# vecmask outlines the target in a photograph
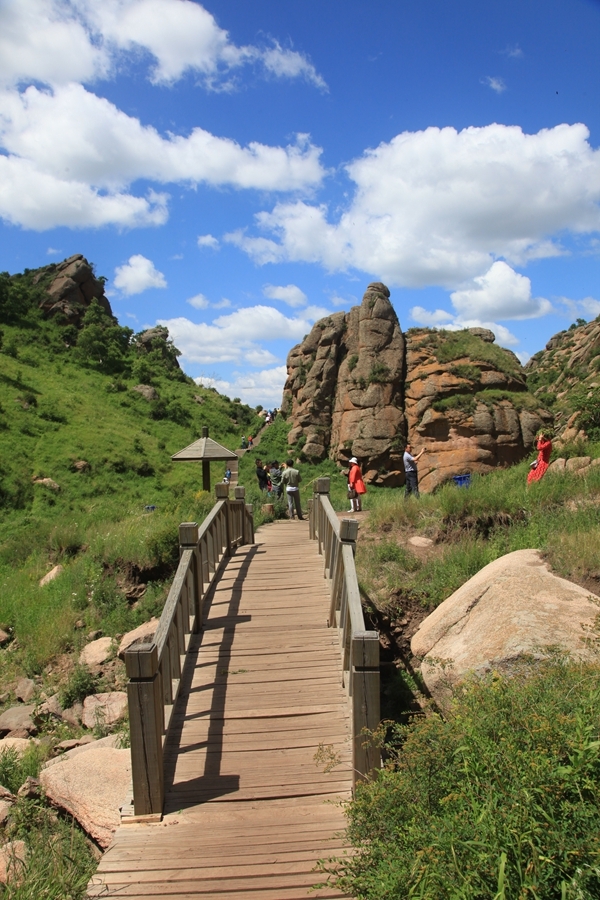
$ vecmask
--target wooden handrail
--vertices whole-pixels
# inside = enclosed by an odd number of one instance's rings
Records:
[[[352,710],[352,749],[354,781],[369,778],[381,765],[379,750],[369,738],[369,732],[375,731],[380,723],[379,632],[366,630],[354,559],[358,529],[358,520],[347,518],[339,520],[329,500],[330,478],[317,478],[314,483],[314,497],[309,503],[309,533],[311,539],[317,540],[319,552],[324,557],[324,574],[330,586],[330,606],[328,626],[338,628],[344,685],[348,693]]]
[[[234,499],[229,499],[229,485],[222,483],[215,486],[217,502],[200,527],[195,523],[184,523],[179,526],[180,560],[152,644],[133,644],[125,653],[126,672],[129,679],[127,687],[130,723],[134,816],[161,817],[164,801],[163,745],[168,731],[172,710],[178,696],[182,672],[192,635],[201,631],[204,600],[223,564],[236,547],[254,542],[253,505],[245,503],[245,488],[234,488]]]

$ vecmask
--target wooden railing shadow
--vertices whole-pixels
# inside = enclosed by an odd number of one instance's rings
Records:
[[[196,642],[194,638],[202,629],[204,605],[222,568],[236,547],[254,543],[254,525],[251,505],[246,505],[244,487],[235,488],[235,499],[229,500],[229,485],[217,484],[216,489],[217,502],[200,527],[195,523],[185,523],[180,526],[180,561],[152,644],[133,644],[125,653],[126,672],[129,678],[127,688],[130,723],[134,819],[148,821],[161,819],[165,795],[165,779],[163,745],[169,733],[173,709],[191,668],[185,665],[187,653],[195,652]]]
[[[324,573],[329,585],[331,598],[328,625],[338,631],[344,685],[351,705],[353,781],[369,778],[381,765],[381,752],[373,737],[380,724],[380,684],[379,633],[373,630],[366,630],[354,560],[359,521],[349,518],[339,519],[331,504],[329,496],[330,479],[323,477],[314,480],[314,497],[309,503],[309,518],[310,538],[318,542],[318,549],[324,560]]]
[[[223,638],[219,641],[217,661],[209,664],[215,666],[215,682],[200,689],[211,692],[210,706],[199,715],[208,717],[209,723],[206,740],[181,747],[181,740],[185,722],[194,717],[181,712],[175,720],[165,743],[165,797],[164,814],[172,812],[234,792],[239,789],[240,775],[221,775],[225,711],[230,661],[236,626],[224,630]],[[223,619],[230,620],[235,617],[237,624],[252,620],[250,615],[239,616],[243,582],[257,550],[256,546],[251,546],[246,551],[231,589],[231,599],[226,613],[208,620],[200,637],[195,637],[190,648],[180,691],[180,702],[186,700],[192,692],[192,679],[203,649],[208,649],[211,632],[219,631],[223,626]],[[177,789],[172,794],[178,757],[202,748],[206,749],[204,771],[202,775],[177,783]],[[223,575],[223,570],[215,579],[205,600],[205,620],[209,614],[211,605]],[[194,797],[186,799],[186,793]]]

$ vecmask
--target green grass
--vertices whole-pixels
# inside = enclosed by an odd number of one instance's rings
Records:
[[[401,900],[405,898],[473,900],[557,900],[592,900],[600,895],[600,686],[598,668],[553,659],[530,671],[527,665],[509,679],[498,675],[468,683],[457,695],[447,719],[434,714],[416,720],[408,727],[394,729],[399,744],[389,765],[374,782],[358,786],[354,800],[347,806],[348,836],[356,852],[323,865],[339,888],[360,900]]]

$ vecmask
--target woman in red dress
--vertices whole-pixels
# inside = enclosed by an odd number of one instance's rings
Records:
[[[535,462],[533,463],[527,479],[528,484],[541,479],[547,471],[552,450],[552,442],[544,433],[540,433],[537,440],[537,444],[538,456]]]
[[[354,457],[349,460],[350,470],[349,468],[348,479],[349,494],[351,505],[350,511],[358,512],[362,510],[362,495],[366,493],[367,489],[364,483],[360,467],[357,459]]]

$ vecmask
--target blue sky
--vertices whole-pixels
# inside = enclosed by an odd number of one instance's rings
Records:
[[[188,373],[252,404],[279,405],[287,352],[320,316],[355,305],[373,279],[387,283],[403,329],[420,324],[457,328],[483,323],[524,361],[576,318],[600,315],[600,3],[595,0],[388,0],[216,1],[179,0],[0,0],[0,269],[16,272],[83,252],[107,278],[111,302],[119,321],[137,330],[157,322],[168,324]]]

